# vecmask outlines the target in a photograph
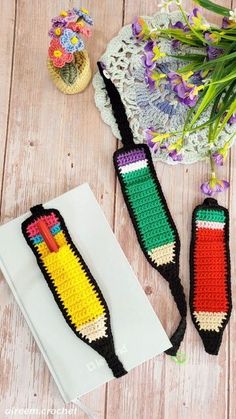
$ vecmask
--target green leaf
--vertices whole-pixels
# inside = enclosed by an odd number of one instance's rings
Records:
[[[236,79],[236,72],[234,71],[235,72],[231,73],[227,76],[221,79],[211,83],[209,84],[219,84],[227,82],[231,80]]]
[[[236,110],[236,99],[234,99],[231,104],[227,113],[221,125],[220,126],[218,131],[217,132],[217,136],[219,136],[219,135],[231,117],[235,112]]]
[[[206,55],[202,54],[187,54],[183,55],[167,55],[170,57],[185,61],[194,61],[199,62],[205,59],[206,57]]]
[[[224,16],[229,16],[229,12],[231,10],[227,8],[216,4],[212,2],[209,0],[194,0],[194,2],[202,7],[215,13]]]
[[[64,82],[68,85],[72,85],[74,82],[77,76],[77,68],[75,64],[71,62],[72,63],[67,63],[63,66],[65,67],[60,68],[60,75]]]
[[[215,67],[216,63],[226,63],[224,62],[234,59],[232,58],[236,58],[236,52],[235,52],[228,54],[224,54],[224,55],[220,57],[202,64],[195,67],[194,70],[195,71],[206,69],[210,68]],[[188,71],[188,66],[181,68],[179,72],[184,72]]]

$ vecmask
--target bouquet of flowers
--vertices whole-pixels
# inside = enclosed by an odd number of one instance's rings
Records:
[[[78,9],[74,8],[68,11],[62,10],[59,15],[52,19],[52,26],[49,31],[49,35],[51,39],[48,51],[48,67],[51,75],[58,88],[66,93],[76,93],[86,87],[91,77],[91,73],[88,56],[85,50],[85,45],[82,36],[86,38],[91,37],[91,29],[85,24],[92,25],[93,21],[86,9],[82,8]],[[81,84],[82,78],[83,79],[82,86]]]
[[[208,23],[197,6],[189,15],[184,11],[181,5],[181,0],[162,0],[161,7],[163,12],[169,11],[170,5],[174,3],[180,11],[183,18],[170,27],[154,29],[149,27],[146,21],[139,17],[135,18],[132,26],[133,34],[137,40],[146,41],[142,58],[145,68],[145,80],[150,89],[156,89],[162,79],[166,79],[179,101],[186,106],[188,110],[184,125],[180,131],[170,132],[156,132],[155,127],[147,127],[146,134],[147,143],[154,152],[159,148],[165,149],[171,158],[176,161],[182,161],[182,152],[184,144],[190,133],[195,132],[203,128],[208,128],[209,159],[210,159],[211,171],[210,179],[201,185],[202,192],[210,196],[217,192],[225,190],[229,185],[228,181],[218,179],[216,172],[217,166],[222,166],[232,143],[235,131],[222,148],[212,151],[222,130],[228,125],[236,124],[236,11],[215,4],[209,0],[195,0],[196,3],[204,8],[223,16],[221,27]],[[160,38],[169,39],[175,52],[168,56],[183,61],[183,66],[177,71],[163,72],[158,64],[159,59],[168,55],[160,50],[159,43]],[[210,110],[210,118],[203,124],[198,122],[205,110]],[[187,48],[183,54],[183,48],[179,49],[180,45]],[[194,53],[189,53],[189,47],[195,51]]]

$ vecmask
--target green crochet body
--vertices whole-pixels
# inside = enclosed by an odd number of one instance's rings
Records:
[[[149,167],[145,167],[134,171],[122,174],[122,178],[124,185],[125,191],[127,195],[142,237],[143,245],[147,251],[151,251],[156,248],[168,244],[175,242],[175,233],[170,223],[169,223],[167,214],[160,195],[155,183]]]
[[[214,210],[208,209],[210,210],[205,210],[201,209],[203,210],[198,210],[196,214],[196,220],[203,221],[222,222],[222,223],[225,222],[225,216],[224,211],[218,210]]]

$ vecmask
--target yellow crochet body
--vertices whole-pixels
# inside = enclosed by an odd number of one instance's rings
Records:
[[[41,260],[49,276],[55,290],[70,320],[70,322],[80,333],[91,341],[106,335],[105,320],[105,307],[99,298],[94,286],[91,283],[87,274],[84,270],[79,257],[75,255],[71,247],[67,242],[64,234],[62,231],[53,236],[60,248],[57,252],[50,252],[47,246],[44,242],[36,246],[40,256]]]

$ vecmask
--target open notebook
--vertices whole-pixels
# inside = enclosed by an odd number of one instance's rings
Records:
[[[171,347],[169,340],[131,268],[90,188],[86,183],[72,190],[45,204],[44,208],[56,208],[61,212],[72,238],[97,282],[107,302],[110,312],[113,335],[117,353],[127,371]],[[22,311],[65,402],[75,399],[114,378],[104,359],[96,352],[77,337],[66,323],[38,266],[31,250],[28,246],[21,232],[21,223],[29,216],[29,212],[0,227],[0,267]]]

